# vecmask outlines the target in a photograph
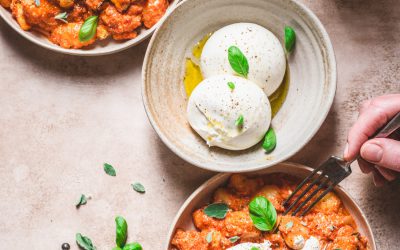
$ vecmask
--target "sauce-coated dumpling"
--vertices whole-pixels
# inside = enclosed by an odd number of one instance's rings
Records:
[[[172,241],[172,245],[179,250],[219,250],[233,248],[234,250],[241,249],[250,249],[253,245],[262,249],[275,249],[286,250],[290,249],[301,250],[332,250],[336,249],[349,250],[369,250],[366,238],[359,234],[354,220],[345,208],[337,195],[331,192],[321,201],[304,217],[299,217],[287,215],[282,215],[283,207],[283,202],[294,189],[299,182],[291,176],[280,174],[273,174],[262,177],[249,178],[244,175],[233,174],[226,187],[219,187],[214,194],[212,202],[225,202],[230,208],[224,219],[217,219],[207,216],[204,211],[204,207],[198,209],[193,212],[193,218],[194,224],[198,230],[185,231],[178,229]],[[277,229],[270,232],[262,232],[254,226],[249,214],[248,204],[254,196],[262,196],[270,200],[278,212]],[[212,231],[212,237],[207,242],[207,237]],[[232,237],[236,237],[238,241],[231,241]],[[249,242],[253,244],[242,244]]]

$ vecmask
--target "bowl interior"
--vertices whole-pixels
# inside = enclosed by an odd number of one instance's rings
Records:
[[[112,39],[107,39],[103,41],[98,41],[94,44],[90,46],[79,49],[65,49],[56,45],[52,43],[44,36],[37,32],[31,31],[23,31],[15,20],[11,15],[10,11],[0,6],[0,15],[14,30],[27,39],[36,44],[47,49],[58,52],[66,54],[82,56],[95,56],[111,54],[128,48],[138,44],[151,35],[154,31],[165,18],[175,7],[178,4],[179,0],[171,1],[170,5],[166,13],[162,19],[155,25],[152,28],[148,29],[143,28],[139,30],[139,33],[137,37],[133,39],[125,41],[116,41]]]
[[[286,159],[291,156],[307,143],[320,127],[326,116],[332,103],[336,86],[336,68],[334,56],[330,41],[324,29],[318,20],[309,10],[295,2],[286,0],[188,0],[180,4],[158,29],[152,39],[146,55],[143,71],[143,94],[144,104],[151,123],[164,142],[178,155],[193,164],[211,170],[223,172],[236,172],[249,171],[271,166]],[[271,123],[277,134],[277,146],[273,154],[267,155],[259,144],[249,149],[242,151],[230,151],[217,148],[209,148],[206,144],[190,127],[186,118],[187,99],[183,83],[185,60],[191,53],[193,46],[208,33],[215,31],[224,26],[235,22],[251,22],[264,26],[275,34],[283,45],[284,29],[285,25],[290,25],[295,29],[297,36],[297,41],[295,49],[288,59],[290,71],[290,80],[289,91],[285,102]]]
[[[205,204],[209,203],[212,197],[213,192],[219,187],[225,185],[231,174],[218,174],[202,185],[185,201],[175,218],[171,226],[168,236],[165,249],[171,249],[171,242],[175,232],[178,229],[191,230],[195,229],[192,219],[192,212],[196,209],[201,207]],[[376,248],[372,231],[364,214],[352,198],[338,185],[334,190],[335,192],[340,198],[346,208],[356,221],[359,231],[362,235],[366,236],[369,242],[371,250],[375,250]],[[313,169],[297,164],[285,162],[271,167],[270,168],[247,174],[249,176],[256,176],[274,173],[284,173],[302,178],[304,178],[309,175],[312,170]]]

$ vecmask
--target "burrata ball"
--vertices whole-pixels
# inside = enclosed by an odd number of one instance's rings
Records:
[[[204,79],[194,90],[189,99],[187,109],[187,114],[188,120],[192,128],[206,141],[209,146],[217,146],[225,149],[234,150],[241,150],[246,149],[258,143],[264,136],[270,125],[271,119],[271,108],[268,98],[258,85],[244,78],[227,74],[214,76]]]
[[[279,87],[283,80],[286,69],[286,59],[283,47],[277,37],[271,32],[265,28],[259,25],[251,23],[235,23],[222,28],[213,33],[206,43],[202,51],[200,64],[202,73],[205,78],[217,75],[226,74],[236,75],[229,62],[228,57],[228,49],[232,46],[236,46],[244,54],[248,61],[249,69],[247,79],[255,83],[269,96]]]

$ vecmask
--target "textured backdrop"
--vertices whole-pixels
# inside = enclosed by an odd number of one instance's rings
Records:
[[[176,212],[182,203],[196,187],[214,174],[191,166],[173,154],[159,139],[151,127],[143,110],[140,91],[141,67],[147,43],[114,55],[95,58],[79,58],[49,52],[25,40],[0,20],[0,209],[0,235],[1,249],[59,249],[63,242],[73,243],[76,231],[91,237],[100,250],[112,249],[114,242],[114,215],[123,215],[129,223],[129,240],[141,242],[145,249],[161,249],[165,235]],[[337,94],[330,114],[318,133],[306,147],[290,160],[311,166],[315,166],[331,154],[341,154],[346,138],[347,131],[356,118],[358,106],[365,99],[387,93],[400,92],[400,1],[374,0],[324,0],[316,1],[308,0],[303,2],[317,14],[329,33],[336,53],[338,68],[338,85]],[[343,185],[358,202],[366,213],[377,239],[378,249],[397,249],[400,232],[400,181],[379,189],[374,187],[370,178],[354,167],[355,172]],[[76,211],[74,204],[81,193],[90,194],[93,198],[82,208]],[[113,164],[117,172],[117,177],[106,176],[101,168],[104,161]],[[137,180],[145,185],[147,192],[144,196],[134,192],[129,185]],[[74,243],[71,249],[78,249]]]

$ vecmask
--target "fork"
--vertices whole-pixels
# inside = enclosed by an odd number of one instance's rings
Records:
[[[286,208],[283,214],[286,215],[293,209],[292,215],[294,216],[301,211],[300,216],[304,216],[308,212],[328,193],[338,184],[352,173],[350,165],[355,160],[347,161],[337,156],[331,156],[328,160],[318,167],[305,179],[300,183],[283,204]],[[400,128],[400,111],[380,130],[373,136],[370,138],[386,138]],[[291,204],[289,204],[291,200],[307,183],[310,183]],[[326,189],[307,207],[305,207],[317,194],[319,192],[326,187]],[[296,206],[304,197],[305,199],[296,208]]]

